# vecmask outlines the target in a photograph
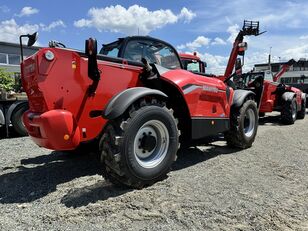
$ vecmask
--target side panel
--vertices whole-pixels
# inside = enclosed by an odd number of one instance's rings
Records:
[[[275,93],[278,84],[269,82],[270,81],[264,81],[264,87],[263,94],[259,111],[263,113],[270,112],[272,112],[276,106],[277,104],[277,98],[276,100],[277,95]]]
[[[62,110],[69,111],[73,116],[82,135],[81,142],[93,139],[98,136],[106,122],[100,115],[90,117],[91,111],[101,111],[113,96],[126,89],[141,85],[138,77],[142,70],[142,67],[132,66],[125,63],[115,63],[106,61],[98,60],[98,67],[101,72],[101,79],[98,84],[95,94],[90,97],[87,92],[88,88],[92,83],[91,79],[87,75],[88,71],[87,58],[80,56],[77,52],[56,48],[48,48],[39,50],[35,62],[26,60],[23,66],[23,83],[29,99],[30,111],[34,113],[42,113],[52,110]],[[55,55],[55,59],[51,62],[46,60],[44,55],[47,50],[52,51]],[[63,137],[64,134],[58,134]]]
[[[193,117],[192,120],[192,139],[200,139],[209,136],[218,135],[216,134],[224,132],[230,129],[230,123],[229,119],[223,118],[209,118],[197,117]]]
[[[187,103],[191,117],[221,118],[229,118],[230,110],[230,106],[232,101],[233,95],[233,90],[227,89],[227,86],[221,81],[215,78],[202,76],[194,74],[190,72],[183,70],[172,70],[174,71],[169,71],[161,75],[162,79],[169,82],[178,88],[178,89],[184,97]]]

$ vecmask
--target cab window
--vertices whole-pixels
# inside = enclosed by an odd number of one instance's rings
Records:
[[[128,42],[128,43],[125,49],[124,56],[125,59],[131,60],[135,61],[140,62],[142,58],[146,58],[149,63],[155,63],[169,69],[177,69],[181,68],[180,62],[174,50],[170,47],[162,43],[154,41],[148,41],[135,40]]]
[[[100,54],[101,54],[112,57],[118,57],[121,44],[118,40],[117,42],[111,43],[112,44],[103,45],[102,49],[100,50]]]
[[[200,63],[196,60],[182,60],[182,61],[184,68],[185,69],[189,71],[196,72],[201,72],[200,67]]]

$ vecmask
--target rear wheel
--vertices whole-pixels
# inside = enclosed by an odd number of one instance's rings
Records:
[[[304,98],[303,100],[302,98],[301,109],[297,114],[297,118],[300,119],[304,119],[306,114],[306,98]]]
[[[23,125],[22,117],[25,111],[26,112],[28,109],[28,105],[24,104],[13,111],[11,118],[11,122],[13,126],[14,131],[19,135],[22,136],[26,136],[28,134],[24,124]]]
[[[155,101],[146,104],[144,100],[140,105],[132,107],[128,116],[111,121],[106,125],[105,130],[100,142],[101,161],[103,164],[103,176],[107,179],[116,184],[122,184],[134,188],[141,188],[145,186],[150,185],[164,178],[170,170],[171,165],[175,159],[179,144],[178,141],[179,132],[177,128],[177,122],[173,115],[172,111]]]
[[[297,103],[295,98],[294,98],[290,101],[285,101],[282,107],[281,116],[282,123],[287,124],[294,124],[297,118]]]
[[[230,121],[230,130],[225,133],[225,138],[229,146],[241,148],[243,149],[251,147],[253,142],[254,142],[257,131],[258,123],[258,116],[257,107],[256,103],[252,100],[247,100],[242,107],[238,108],[233,108],[231,112]]]

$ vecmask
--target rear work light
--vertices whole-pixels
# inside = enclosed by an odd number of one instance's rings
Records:
[[[54,58],[55,57],[53,52],[52,52],[48,50],[45,54],[45,58],[49,61],[52,61]]]

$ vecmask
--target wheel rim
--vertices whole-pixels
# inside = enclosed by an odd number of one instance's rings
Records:
[[[243,128],[246,137],[251,137],[253,135],[255,128],[255,120],[256,122],[255,114],[253,110],[249,108],[246,112],[245,114],[244,123],[244,130]]]
[[[164,124],[160,121],[156,120],[152,120],[145,123],[138,131],[135,137],[134,142],[134,154],[138,164],[145,168],[153,168],[160,164],[163,160],[166,157],[169,145],[169,134],[168,130]]]
[[[292,108],[292,119],[295,120],[296,119],[297,107],[296,103],[297,102],[293,101],[291,106]]]

